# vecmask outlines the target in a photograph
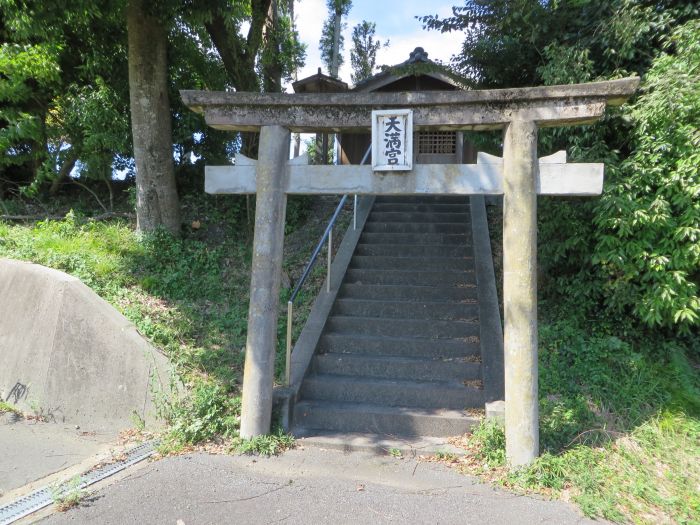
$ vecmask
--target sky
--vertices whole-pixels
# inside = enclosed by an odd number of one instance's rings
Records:
[[[384,43],[387,39],[391,42],[388,48],[380,48],[377,54],[377,65],[394,65],[407,60],[411,51],[418,46],[423,47],[431,59],[449,62],[451,56],[459,52],[463,39],[460,33],[444,33],[423,30],[421,22],[414,16],[437,15],[442,18],[451,15],[451,6],[461,2],[427,2],[423,0],[353,0],[349,16],[344,19],[347,26],[343,34],[345,38],[344,63],[339,72],[340,78],[350,84],[351,69],[349,52],[352,45],[351,35],[353,27],[364,20],[376,23],[376,38]],[[299,73],[299,79],[316,73],[320,65],[324,73],[329,73],[321,61],[318,46],[323,24],[327,16],[326,0],[300,0],[295,6],[296,21],[301,41],[307,45],[306,65]]]

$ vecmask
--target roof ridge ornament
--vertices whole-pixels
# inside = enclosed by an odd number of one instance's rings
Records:
[[[409,58],[407,63],[427,62],[431,61],[428,58],[428,53],[421,47],[417,47],[409,54]]]

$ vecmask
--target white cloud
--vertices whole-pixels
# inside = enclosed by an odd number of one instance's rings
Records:
[[[318,46],[322,31],[323,24],[327,14],[326,4],[325,0],[303,0],[295,5],[295,13],[297,28],[301,42],[307,43],[306,64],[298,73],[299,79],[315,74],[318,67],[323,67],[320,57]]]
[[[377,38],[383,41],[390,40],[390,47],[378,50],[377,65],[394,65],[407,60],[411,51],[419,46],[423,47],[431,59],[449,62],[451,56],[460,52],[463,39],[462,33],[443,33],[423,30],[420,21],[416,20],[414,15],[435,14],[442,18],[451,15],[451,3],[443,4],[436,7],[426,7],[425,2],[421,0],[383,0],[381,13],[377,12],[378,1],[354,0],[344,33],[345,40],[344,63],[339,72],[341,79],[349,83],[351,74],[350,55],[352,28],[364,19],[374,21],[377,26]],[[325,0],[302,0],[295,5],[297,27],[301,41],[307,44],[306,65],[297,73],[300,79],[317,73],[318,67],[322,67],[325,74],[329,73],[321,61],[318,45],[327,11]]]

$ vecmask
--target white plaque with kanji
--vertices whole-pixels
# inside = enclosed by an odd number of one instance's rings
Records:
[[[384,110],[372,111],[372,163],[374,171],[397,171],[401,170],[408,171],[412,169],[413,144],[413,127],[412,110],[399,109],[395,110]]]

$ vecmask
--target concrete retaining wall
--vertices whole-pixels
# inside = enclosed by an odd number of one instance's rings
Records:
[[[167,359],[144,340],[129,321],[79,280],[62,272],[26,262],[0,259],[0,397],[28,412],[36,412],[53,421],[80,425],[81,429],[102,432],[110,432],[133,426],[132,414],[136,413],[149,424],[156,423],[152,398],[151,381],[160,389],[168,390],[170,369]]]

